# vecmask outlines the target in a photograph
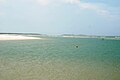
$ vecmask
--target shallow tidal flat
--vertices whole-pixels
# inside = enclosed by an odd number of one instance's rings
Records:
[[[69,38],[49,38],[49,36],[47,40],[24,40],[8,41],[10,40],[4,41],[0,41],[0,80],[120,80],[120,75],[119,77],[120,71],[120,45],[120,41],[118,40],[107,40],[93,39],[89,39]],[[78,48],[75,48],[77,44]]]

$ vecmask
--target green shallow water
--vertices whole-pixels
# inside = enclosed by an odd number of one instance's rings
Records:
[[[119,77],[120,71],[120,40],[108,40],[92,39],[68,38],[51,38],[49,37],[45,40],[31,40],[11,41],[0,41],[0,80],[120,80],[120,75]],[[80,47],[76,48],[76,45]]]

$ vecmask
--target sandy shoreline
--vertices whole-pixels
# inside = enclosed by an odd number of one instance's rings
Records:
[[[41,38],[31,37],[23,35],[19,35],[9,34],[0,34],[0,40],[26,40],[39,39],[43,39]]]

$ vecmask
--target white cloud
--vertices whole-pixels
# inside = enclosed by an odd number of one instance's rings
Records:
[[[94,11],[100,15],[105,15],[103,16],[107,15],[111,15],[109,14],[110,12],[106,9],[104,8],[106,7],[103,7],[97,4],[89,3],[80,3],[79,5],[81,9],[88,9]]]
[[[36,0],[37,3],[43,6],[45,6],[49,4],[50,2],[50,0]]]
[[[100,4],[87,2],[83,2],[80,0],[18,0],[20,1],[31,2],[29,1],[34,2],[35,2],[42,6],[48,6],[50,4],[59,4],[63,3],[68,4],[72,4],[76,5],[81,9],[86,10],[90,10],[95,12],[99,15],[106,16],[111,16],[111,11],[107,10],[111,7],[107,6],[102,6],[105,4]],[[5,3],[8,1],[6,0],[0,0],[0,5],[1,3]],[[11,1],[15,1],[17,0],[13,0]]]
[[[65,2],[63,3],[69,4],[73,4],[79,6],[80,9],[85,10],[90,10],[96,13],[101,16],[105,17],[110,20],[119,19],[120,21],[120,10],[119,12],[120,7],[111,7],[105,4],[101,3],[93,3],[87,2],[83,2],[80,0],[62,0]],[[117,10],[116,11],[116,9],[117,9]]]
[[[64,2],[62,3],[67,3],[72,4],[79,3],[79,0],[32,0],[35,1],[38,3],[40,4],[38,5],[46,6],[50,4],[56,4],[57,3],[58,4]]]
[[[87,9],[97,9],[99,7],[95,5],[90,3],[81,3],[79,4],[80,8]]]
[[[71,4],[75,4],[80,7],[80,9],[86,10],[90,10],[94,11],[98,14],[101,15],[105,15],[103,16],[108,15],[109,15],[109,11],[104,8],[98,4],[88,3],[82,2],[79,0],[65,0],[65,2]]]
[[[80,0],[64,0],[64,2],[72,4],[79,4],[80,2]]]

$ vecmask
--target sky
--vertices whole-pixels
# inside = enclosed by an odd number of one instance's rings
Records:
[[[103,35],[120,36],[120,0],[0,0],[0,33],[31,33],[50,34],[77,34],[96,35]]]

